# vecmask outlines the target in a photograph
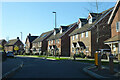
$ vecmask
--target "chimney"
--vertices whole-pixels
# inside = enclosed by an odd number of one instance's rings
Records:
[[[30,36],[31,36],[30,32],[29,35]]]
[[[19,37],[16,38],[19,40]]]

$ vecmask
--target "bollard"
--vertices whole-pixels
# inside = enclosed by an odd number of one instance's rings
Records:
[[[113,58],[114,60],[113,54],[110,54],[109,57],[109,69],[111,74],[115,73],[114,72],[114,67]]]
[[[101,70],[101,53],[98,53],[98,70]]]
[[[73,57],[74,59],[75,61],[76,59],[75,53]]]

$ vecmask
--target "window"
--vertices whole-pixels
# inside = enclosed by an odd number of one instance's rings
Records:
[[[57,43],[59,43],[59,39],[58,38]]]
[[[72,40],[74,40],[74,36],[72,36]]]
[[[92,16],[89,20],[89,24],[92,24]]]
[[[120,21],[116,23],[116,32],[120,32]]]
[[[84,37],[84,33],[83,34],[82,32],[81,37]]]
[[[49,43],[50,45],[50,40]]]
[[[53,40],[51,40],[51,44],[53,44]]]
[[[72,53],[74,53],[74,48],[72,48]]]
[[[78,39],[78,35],[75,35],[75,39]]]
[[[88,37],[88,32],[87,33],[86,31],[85,36]]]
[[[82,24],[81,26],[81,21],[79,24],[79,28],[81,28]]]

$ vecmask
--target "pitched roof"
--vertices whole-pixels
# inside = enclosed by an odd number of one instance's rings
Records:
[[[111,42],[120,41],[120,34],[115,36],[111,38],[110,38],[103,42],[107,43]]]
[[[9,40],[6,45],[13,45],[19,40],[17,39],[11,39],[13,40]]]
[[[61,38],[68,30],[69,32],[69,29],[75,25],[76,24],[78,24],[76,22],[74,23],[66,26],[70,26],[67,28],[67,30],[62,33],[58,32],[55,36],[54,34],[50,36],[47,40],[52,40]]]
[[[117,0],[116,4],[114,8],[108,21],[108,24],[110,24],[115,16],[115,15],[117,11],[118,7],[120,7],[120,0]]]
[[[41,34],[39,37],[35,39],[32,43],[41,42],[42,41],[48,36],[53,33],[53,30],[46,32]]]
[[[7,41],[5,39],[1,39],[0,41],[0,45],[3,41]]]
[[[80,33],[88,31],[92,29],[92,27],[94,27],[98,21],[101,21],[99,20],[103,19],[104,15],[105,17],[107,13],[111,12],[113,8],[106,10],[103,14],[103,11],[101,16],[100,16],[91,24],[88,23],[83,26],[80,28],[74,30],[69,36],[75,35],[76,34],[80,34]]]
[[[28,36],[30,43],[35,40],[38,36]]]
[[[81,22],[86,22],[88,20],[85,18],[79,18]]]

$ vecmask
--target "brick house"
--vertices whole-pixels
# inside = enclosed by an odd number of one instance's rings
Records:
[[[4,39],[0,40],[0,51],[1,51],[5,50],[5,44],[8,42]]]
[[[70,39],[69,34],[77,27],[78,27],[77,23],[72,23],[74,24],[71,24],[67,26],[60,26],[60,28],[55,28],[54,30],[54,34],[50,36],[47,40],[48,40],[48,51],[50,55],[52,54],[53,55],[68,56],[70,56]]]
[[[103,13],[89,13],[89,14],[88,18],[83,20],[81,19],[79,19],[77,24],[79,25],[78,29],[76,29],[69,35],[70,37],[70,50],[71,48],[70,56],[73,56],[75,54],[83,53],[88,56],[93,57],[94,57],[94,54],[96,50],[101,49],[109,49],[109,46],[104,44],[104,40],[108,39],[108,37],[109,39],[111,35],[110,32],[110,28],[108,24],[107,23],[109,17],[111,13],[113,8],[111,8],[107,10],[102,12]]]
[[[38,53],[42,55],[44,52],[45,54],[47,50],[47,46],[48,44],[46,39],[47,39],[53,34],[53,30],[46,32],[43,33],[31,43],[33,44],[32,47],[32,53],[35,53],[33,54],[37,53],[38,55]]]
[[[118,60],[120,60],[120,0],[118,0],[113,10],[112,13],[109,19],[108,24],[110,24],[110,27],[111,27],[111,38],[109,38],[108,40],[105,41],[105,44],[108,44],[111,47],[111,51],[114,56],[116,56],[116,58],[118,58]],[[118,56],[117,56],[118,55]]]
[[[21,53],[24,49],[24,43],[23,45],[22,40],[21,42],[18,36],[17,39],[13,39],[8,41],[5,46],[5,51],[8,52],[15,52],[14,47],[17,46],[19,48],[18,53]]]
[[[39,36],[31,36],[30,32],[26,39],[25,44],[25,53],[32,53],[31,49],[32,47],[32,42]]]

